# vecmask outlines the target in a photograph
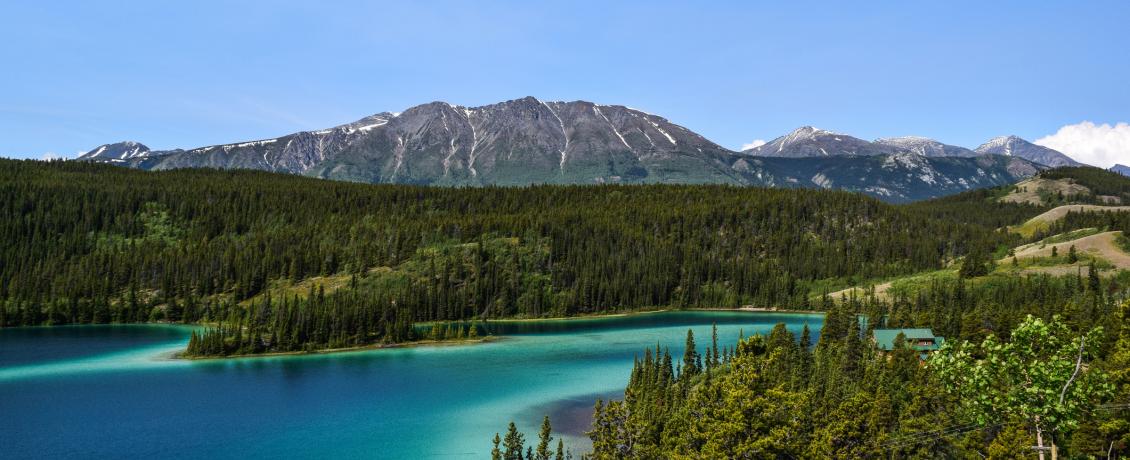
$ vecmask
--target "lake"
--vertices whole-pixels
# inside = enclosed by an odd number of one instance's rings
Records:
[[[681,311],[586,319],[492,322],[488,330],[501,338],[484,344],[386,349],[323,354],[193,361],[168,358],[185,346],[191,327],[164,325],[76,326],[0,329],[0,458],[114,457],[193,458],[301,457],[434,458],[489,458],[490,439],[513,419],[534,443],[543,414],[551,414],[556,434],[577,452],[588,448],[585,431],[596,398],[620,398],[635,357],[659,343],[681,358],[686,330],[693,328],[700,353],[710,342],[710,325],[717,322],[720,342],[732,347],[740,334],[766,333],[780,321],[798,334],[806,322],[816,337],[823,315],[790,313]]]

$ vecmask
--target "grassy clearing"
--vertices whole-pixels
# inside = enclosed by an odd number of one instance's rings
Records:
[[[1054,235],[1037,242],[1037,244],[1054,244],[1066,242],[1101,233],[1101,229],[1096,228],[1088,228],[1076,230],[1061,234]]]
[[[1048,203],[1066,196],[1081,195],[1088,195],[1091,191],[1086,187],[1076,183],[1071,179],[1048,179],[1035,177],[1017,183],[1009,193],[1000,200],[1005,202],[1028,203],[1038,205]]]
[[[1051,224],[1061,219],[1070,212],[1115,212],[1130,211],[1130,206],[1110,206],[1088,205],[1067,205],[1054,208],[1028,220],[1024,223],[1016,226],[1009,227],[1009,231],[1020,234],[1025,237],[1031,237],[1049,228]]]

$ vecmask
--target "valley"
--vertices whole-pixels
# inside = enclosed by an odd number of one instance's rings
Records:
[[[907,436],[956,413],[958,405],[913,353],[888,360],[865,340],[877,328],[926,328],[947,341],[976,340],[1045,320],[1059,328],[1100,327],[1119,332],[1130,278],[1130,257],[1121,236],[1130,228],[1130,212],[1101,204],[1130,190],[1116,175],[1087,168],[1048,169],[1030,180],[1073,184],[1073,194],[1037,193],[1035,201],[1008,199],[1025,186],[1008,184],[899,206],[847,191],[710,185],[559,185],[458,188],[340,182],[255,171],[194,169],[146,171],[86,162],[0,162],[5,230],[0,340],[13,340],[0,365],[0,387],[23,394],[54,392],[84,399],[83,389],[136,383],[130,399],[103,399],[127,418],[94,433],[112,440],[100,448],[149,455],[114,426],[160,438],[164,446],[195,446],[200,438],[168,439],[126,421],[171,390],[179,394],[172,409],[217,429],[200,431],[220,447],[250,433],[232,428],[243,413],[266,415],[275,408],[244,403],[243,387],[289,399],[283,381],[310,388],[302,397],[334,406],[335,420],[276,415],[256,453],[302,452],[308,440],[334,437],[342,456],[377,450],[401,459],[418,452],[478,458],[489,452],[491,435],[513,419],[526,431],[548,416],[564,449],[604,459],[626,429],[651,433],[635,449],[692,452],[711,444],[704,438],[679,436],[681,423],[704,423],[697,433],[715,433],[714,418],[734,419],[713,392],[750,392],[734,403],[796,412],[800,405],[818,404],[820,410],[793,421],[761,415],[741,423],[812,424],[799,439],[777,439],[770,431],[756,436],[783,453],[815,457],[910,451],[879,441],[889,434]],[[117,350],[80,357],[36,353],[41,339],[21,339],[40,330],[56,331]],[[177,336],[139,349],[96,332],[113,327],[172,327]],[[846,450],[827,451],[837,420],[889,420]],[[63,398],[51,408],[78,422],[99,415]],[[860,399],[890,385],[915,389],[876,403]],[[426,441],[452,417],[467,420],[438,443]],[[909,410],[907,423],[874,417],[869,410]],[[193,412],[216,398],[209,390],[226,392],[224,410]],[[32,421],[31,406],[2,400],[3,409]],[[51,448],[60,455],[72,454],[86,441],[79,437]],[[944,442],[945,448],[957,453],[983,448]],[[18,453],[43,444],[28,434]],[[707,407],[705,419],[676,408]],[[1084,420],[1085,425],[1109,419],[1100,413]],[[928,405],[911,394],[931,394]]]

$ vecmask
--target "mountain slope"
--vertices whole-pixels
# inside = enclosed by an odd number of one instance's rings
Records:
[[[1002,136],[991,139],[974,150],[980,154],[992,154],[1008,156],[1014,156],[1022,158],[1051,167],[1072,166],[1080,166],[1081,164],[1062,153],[1049,148],[1034,144],[1016,136]]]
[[[784,187],[817,187],[861,192],[891,202],[904,202],[937,197],[979,188],[1010,184],[1038,173],[1043,167],[1026,160],[992,155],[985,155],[973,158],[949,157],[925,157],[911,152],[860,157],[838,156],[826,158],[764,158],[754,160],[766,173],[761,185]]]
[[[312,169],[309,174],[319,177],[362,181],[449,185],[516,185],[536,183],[607,183],[620,182],[741,183],[741,179],[729,167],[730,152],[698,135],[661,117],[619,106],[598,105],[588,102],[545,102],[528,97],[492,105],[470,108],[441,103],[433,103],[408,109],[382,129],[343,150],[339,155]]]
[[[1109,170],[1116,173],[1127,176],[1130,176],[1130,166],[1119,164],[1117,164],[1112,167]]]

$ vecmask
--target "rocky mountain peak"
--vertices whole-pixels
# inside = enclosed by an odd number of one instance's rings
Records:
[[[1020,157],[1041,164],[1052,167],[1067,166],[1077,166],[1081,164],[1059,151],[1032,143],[1015,135],[994,137],[976,148],[975,152],[979,154],[989,154]]]
[[[145,156],[150,153],[150,149],[145,145],[135,141],[123,141],[115,143],[101,145],[79,156],[77,160],[88,160],[111,161],[123,162],[131,159]]]

